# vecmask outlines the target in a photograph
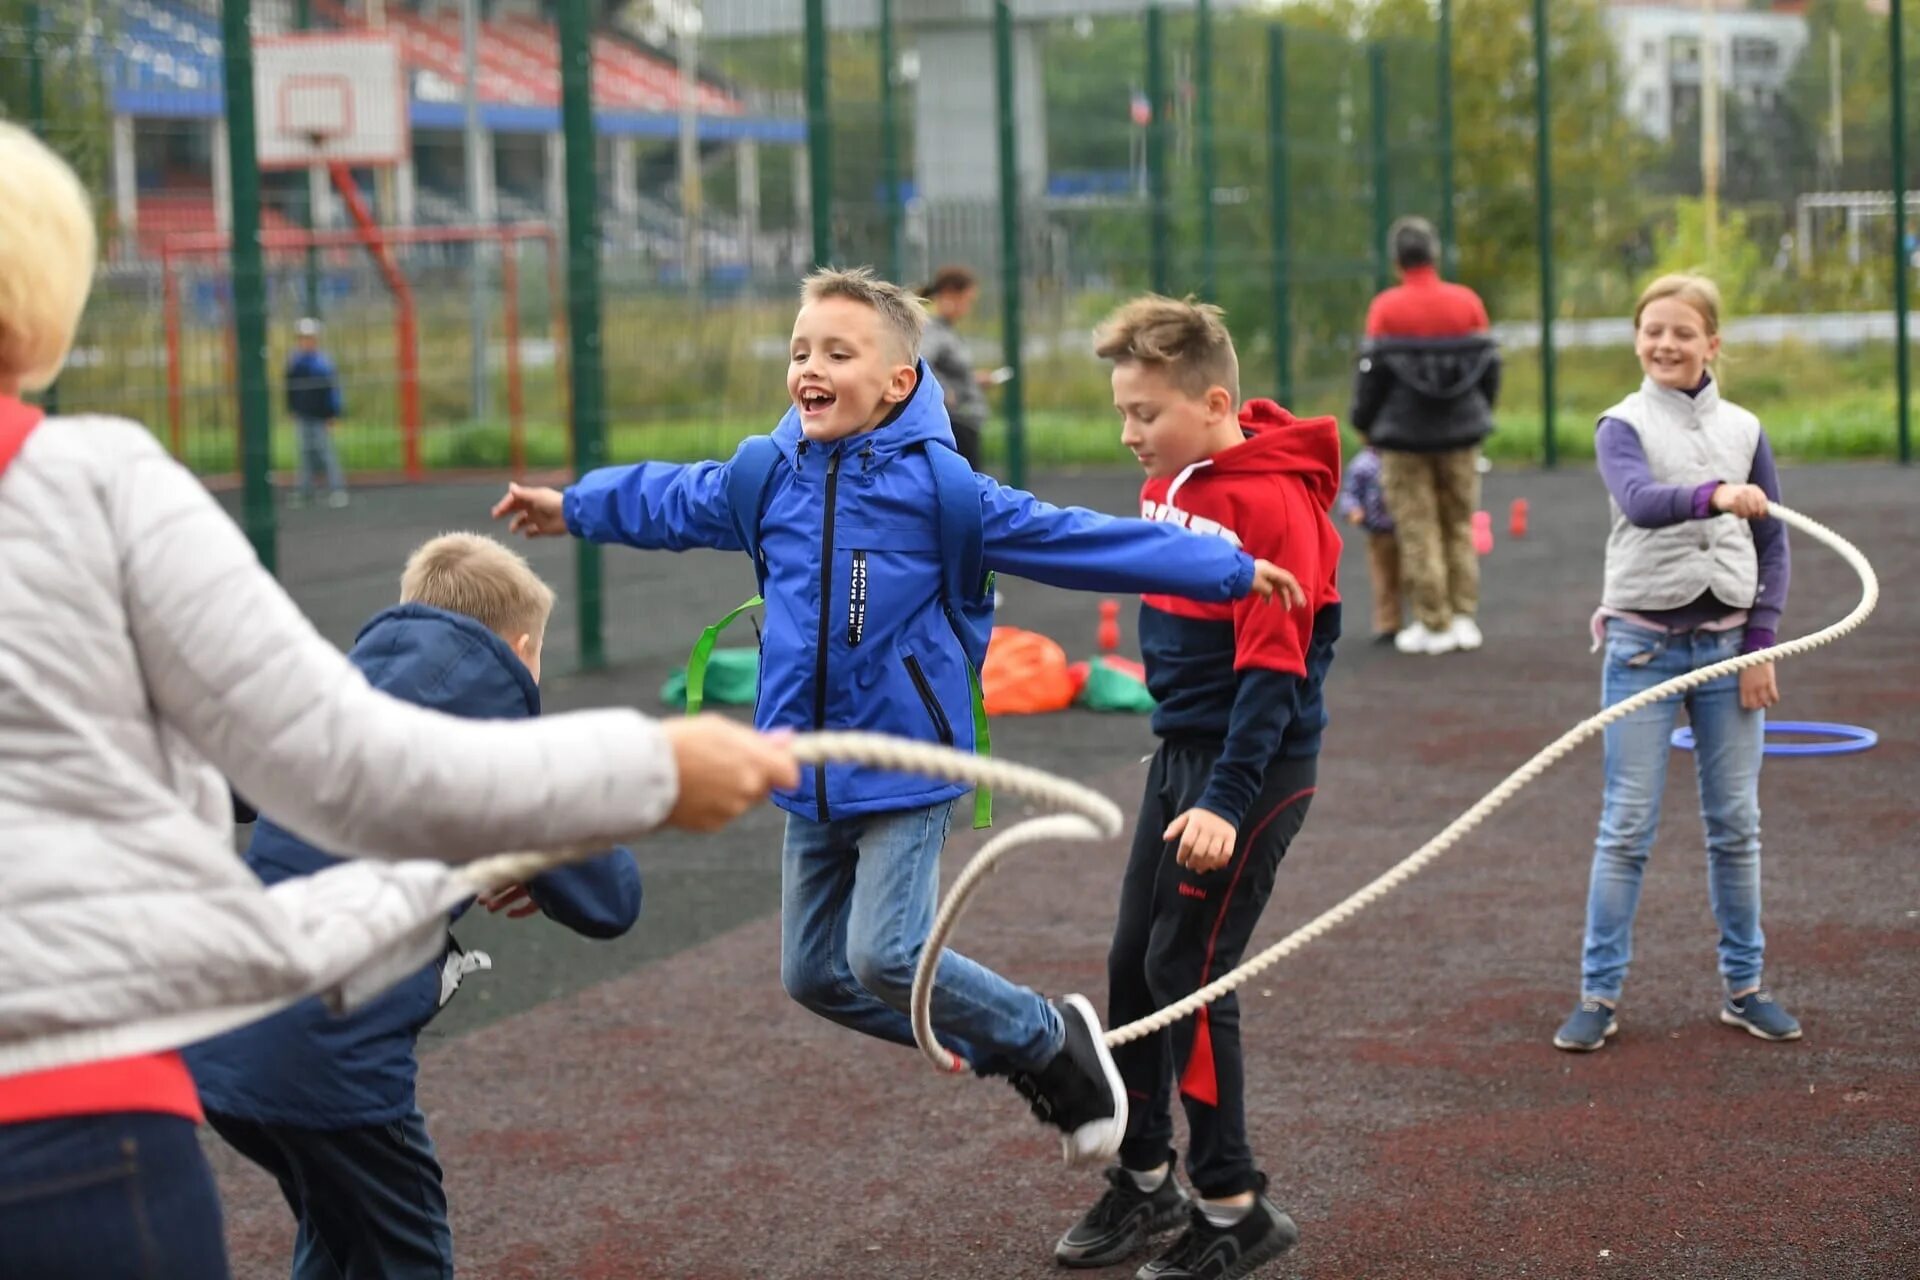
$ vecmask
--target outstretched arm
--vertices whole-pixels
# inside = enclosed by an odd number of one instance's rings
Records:
[[[988,568],[1060,587],[1092,591],[1160,593],[1213,602],[1241,598],[1255,588],[1255,561],[1223,537],[1191,532],[1172,524],[1108,516],[1081,508],[1056,507],[983,476],[979,478],[983,514],[984,552]]]
[[[565,491],[562,510],[568,532],[595,542],[615,542],[642,548],[679,551],[697,548],[741,550],[741,544],[733,526],[727,484],[730,464],[712,461],[687,465],[646,463],[600,469],[589,473]]]

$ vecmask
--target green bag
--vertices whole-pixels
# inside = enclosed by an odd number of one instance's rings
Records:
[[[704,702],[730,706],[751,706],[755,704],[759,666],[759,654],[756,648],[717,648],[708,653],[704,675]],[[686,669],[677,669],[663,684],[660,695],[663,703],[680,708],[686,704],[688,695],[688,677]]]
[[[1094,711],[1150,714],[1157,704],[1143,683],[1129,674],[1114,669],[1097,660],[1089,664],[1088,678],[1077,701],[1080,705]]]

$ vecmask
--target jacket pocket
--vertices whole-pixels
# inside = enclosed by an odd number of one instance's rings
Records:
[[[937,735],[942,745],[952,747],[955,740],[951,723],[936,697],[930,683],[917,659],[909,653],[904,658],[905,668],[932,722]]]

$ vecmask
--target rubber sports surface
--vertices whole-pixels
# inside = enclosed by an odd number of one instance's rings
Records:
[[[1601,769],[1598,744],[1583,748],[1396,894],[1257,980],[1243,997],[1254,1144],[1303,1241],[1264,1277],[1902,1277],[1920,1276],[1920,610],[1909,584],[1920,561],[1920,494],[1911,475],[1883,467],[1784,468],[1785,500],[1854,540],[1877,566],[1886,594],[1861,632],[1780,668],[1781,719],[1846,721],[1881,734],[1873,751],[1831,759],[1768,758],[1762,774],[1769,985],[1807,1028],[1800,1044],[1769,1045],[1715,1021],[1718,993],[1691,756],[1676,751],[1617,1039],[1592,1056],[1554,1051],[1549,1037],[1571,1007]],[[493,953],[423,1040],[422,1102],[445,1164],[461,1275],[494,1280],[1060,1277],[1051,1243],[1100,1190],[1097,1174],[1061,1169],[1056,1144],[1003,1084],[935,1075],[914,1051],[861,1039],[791,1005],[777,982],[779,816],[768,808],[718,838],[661,837],[638,846],[647,894],[640,925],[619,943],[587,944],[540,920],[462,922],[461,941]],[[1483,651],[1413,659],[1367,644],[1364,547],[1350,538],[1342,576],[1349,632],[1335,663],[1319,792],[1250,951],[1319,913],[1418,845],[1540,745],[1597,707],[1599,659],[1586,650],[1608,511],[1599,479],[1579,464],[1557,474],[1494,474],[1485,488],[1498,542],[1483,564]],[[743,555],[606,552],[609,672],[573,676],[572,546],[534,543],[529,558],[563,595],[548,641],[548,709],[624,701],[662,714],[656,691],[700,630],[753,590]],[[1103,1007],[1105,955],[1125,843],[1037,851],[998,871],[960,926],[959,948],[1044,991],[1083,990]],[[437,531],[485,527],[492,486],[357,492],[352,508],[286,513],[281,576],[324,633],[344,646],[365,617],[394,598],[405,552]],[[1145,718],[1072,713],[994,723],[996,753],[1097,786],[1132,814],[1152,741]],[[237,1275],[284,1276],[293,1225],[271,1182],[208,1138],[220,1172]],[[1078,658],[1095,651],[1097,599],[1009,581],[1000,620],[1049,633]],[[1800,538],[1783,638],[1840,617],[1858,595],[1844,564]],[[1049,500],[1131,511],[1138,481],[1116,472],[1042,476],[1032,488]],[[1530,499],[1530,536],[1506,537],[1507,503]],[[946,858],[949,877],[978,838],[958,831]]]

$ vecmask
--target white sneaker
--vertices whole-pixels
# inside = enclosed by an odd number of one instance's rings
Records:
[[[1400,653],[1435,656],[1454,651],[1458,643],[1453,630],[1435,631],[1416,621],[1396,634],[1394,644]]]
[[[1449,633],[1454,643],[1453,647],[1460,651],[1470,652],[1480,649],[1483,644],[1483,634],[1472,617],[1464,614],[1455,614]]]
[[[342,509],[348,506],[350,501],[348,492],[343,490],[335,490],[328,497],[328,506],[334,509]]]

